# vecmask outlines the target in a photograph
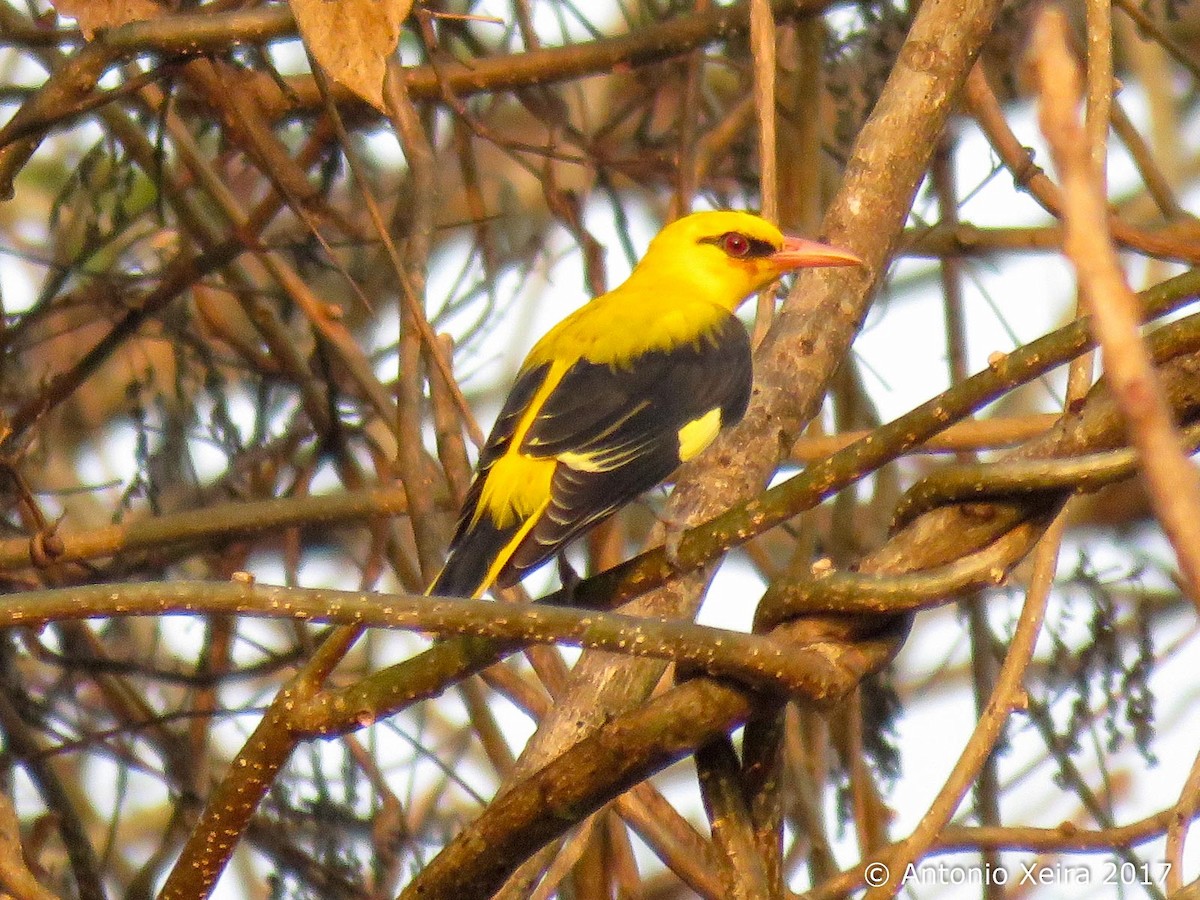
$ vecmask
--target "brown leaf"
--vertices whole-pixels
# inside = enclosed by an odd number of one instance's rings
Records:
[[[121,25],[131,22],[153,19],[165,12],[162,6],[152,0],[51,0],[53,6],[60,15],[74,18],[85,37],[90,40],[98,30]]]
[[[400,24],[411,10],[412,0],[289,0],[305,44],[316,60],[332,78],[377,108],[383,110],[383,83],[387,59],[397,46]]]

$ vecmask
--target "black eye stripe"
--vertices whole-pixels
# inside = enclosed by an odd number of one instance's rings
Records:
[[[750,250],[747,255],[751,257],[765,257],[773,254],[778,250],[772,244],[764,240],[749,238],[750,246]]]
[[[778,250],[770,242],[752,237],[748,235],[740,234],[748,243],[750,250],[740,258],[762,258],[774,254]],[[720,247],[727,233],[699,239],[698,243],[705,244],[710,244]]]

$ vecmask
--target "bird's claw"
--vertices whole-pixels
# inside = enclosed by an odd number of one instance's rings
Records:
[[[569,562],[565,552],[559,552],[556,557],[559,575],[562,586],[563,599],[562,604],[568,606],[573,605],[575,591],[582,579]]]
[[[682,539],[686,529],[683,521],[678,518],[666,516],[661,519],[665,532],[663,548],[666,561],[672,569],[678,571],[681,567],[679,557],[679,551]]]

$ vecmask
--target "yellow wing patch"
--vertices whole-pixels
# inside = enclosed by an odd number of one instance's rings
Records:
[[[688,423],[678,430],[679,450],[678,454],[681,461],[687,461],[699,454],[713,441],[720,430],[722,422],[720,408],[715,408]]]
[[[472,523],[476,522],[486,512],[496,527],[502,529],[539,515],[549,500],[551,483],[556,466],[555,460],[523,455],[518,451],[531,425],[538,415],[547,397],[555,390],[568,366],[561,361],[554,361],[542,383],[528,404],[509,439],[510,445],[508,451],[493,462],[487,471]]]
[[[487,472],[474,518],[486,512],[496,527],[502,529],[540,513],[549,499],[551,483],[556,466],[555,460],[534,458],[511,452],[496,460]]]

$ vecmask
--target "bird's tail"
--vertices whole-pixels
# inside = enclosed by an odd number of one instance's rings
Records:
[[[525,523],[519,522],[504,528],[499,528],[492,524],[488,516],[481,516],[453,545],[444,566],[427,590],[425,594],[450,597],[478,598],[491,586],[526,532]]]

